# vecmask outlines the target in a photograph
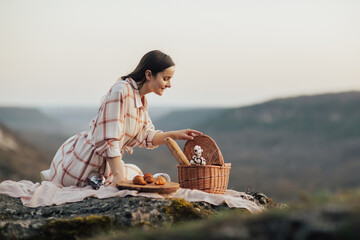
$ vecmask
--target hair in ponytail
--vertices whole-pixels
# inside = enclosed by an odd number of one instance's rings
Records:
[[[121,79],[124,80],[129,77],[133,79],[137,84],[139,89],[143,86],[146,81],[145,72],[146,70],[150,70],[155,77],[158,73],[164,71],[165,69],[175,65],[173,61],[170,56],[158,50],[154,50],[145,54],[141,59],[139,63],[135,69],[129,74],[125,76],[122,76]]]

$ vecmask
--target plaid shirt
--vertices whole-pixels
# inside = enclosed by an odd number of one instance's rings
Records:
[[[110,182],[112,178],[112,173],[106,158],[113,157],[122,156],[125,150],[131,155],[135,146],[144,147],[151,149],[157,147],[152,145],[152,141],[156,132],[148,114],[148,105],[145,97],[141,98],[135,81],[128,77],[126,80],[119,80],[113,85],[105,97],[99,109],[96,117],[91,120],[88,131],[81,132],[68,139],[58,150],[51,164],[50,171],[50,180],[59,183],[64,186],[83,186],[87,185],[86,179],[93,171],[102,174]],[[125,164],[125,178],[137,174],[141,174],[141,170],[132,164]]]

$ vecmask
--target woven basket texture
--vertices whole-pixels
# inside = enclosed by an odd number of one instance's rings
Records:
[[[206,161],[206,165],[214,165],[223,166],[224,164],[224,160],[220,150],[217,145],[215,141],[210,137],[206,135],[198,135],[200,136],[195,136],[193,140],[189,140],[185,143],[183,151],[187,159],[191,160],[193,155],[194,155],[194,149],[195,145],[199,145],[203,150],[202,157],[204,157]]]
[[[226,166],[214,166],[210,165],[200,166],[194,166],[178,165],[178,175],[179,183],[181,188],[185,188],[201,190],[209,193],[224,194],[227,189],[228,184],[229,180],[230,168],[231,168],[229,164],[224,165]]]
[[[204,157],[206,161],[206,165],[193,165],[189,166],[183,165],[178,165],[178,178],[181,188],[195,189],[204,191],[209,193],[220,194],[224,194],[227,189],[229,178],[231,166],[229,163],[225,164],[222,154],[215,141],[210,137],[206,135],[202,135],[198,136],[195,136],[193,140],[189,140],[185,143],[183,151],[187,159],[191,160],[194,154],[193,150],[194,150],[195,145],[199,145],[203,150],[202,157]]]

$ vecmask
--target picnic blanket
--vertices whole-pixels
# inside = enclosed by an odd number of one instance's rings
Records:
[[[53,182],[45,181],[34,183],[28,180],[16,181],[7,180],[0,183],[0,194],[18,198],[20,198],[24,206],[31,207],[35,207],[55,205],[60,205],[66,203],[81,201],[89,197],[96,197],[100,199],[115,197],[138,196],[161,199],[170,198],[182,198],[190,202],[207,202],[214,205],[220,205],[225,203],[231,208],[243,208],[248,210],[252,213],[260,212],[264,210],[263,207],[259,206],[248,198],[249,196],[245,193],[232,190],[227,190],[224,195],[214,194],[207,193],[199,190],[195,190],[179,188],[176,192],[169,194],[163,194],[139,192],[135,190],[119,190],[115,187],[111,186],[102,186],[97,190],[92,189],[90,186],[82,187],[73,186],[65,187]]]

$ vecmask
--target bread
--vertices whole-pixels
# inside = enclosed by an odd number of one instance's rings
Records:
[[[155,181],[155,185],[165,185],[166,183],[166,179],[162,176],[158,176],[160,177],[157,177]]]
[[[178,145],[172,138],[168,137],[165,140],[167,146],[169,150],[180,165],[191,165],[189,161],[184,154]]]
[[[152,174],[148,173],[146,173],[145,175],[144,173],[144,178],[145,182],[147,182],[149,184],[154,182],[155,180]]]
[[[138,175],[134,177],[132,181],[134,184],[139,185],[146,185],[147,183],[144,179],[144,177],[139,175]]]

